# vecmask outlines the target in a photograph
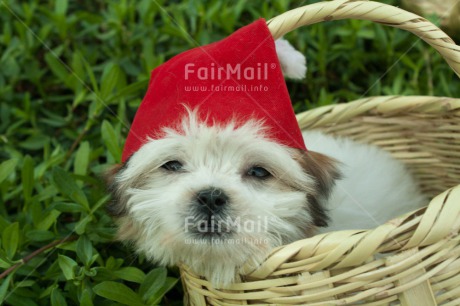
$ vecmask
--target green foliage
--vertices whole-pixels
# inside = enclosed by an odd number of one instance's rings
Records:
[[[195,0],[181,1],[147,0],[99,1],[35,0],[19,1],[8,0],[0,2],[0,256],[0,303],[11,305],[151,305],[155,304],[180,305],[183,299],[177,271],[157,268],[114,240],[114,224],[103,208],[108,199],[101,176],[108,167],[120,161],[122,148],[130,123],[147,87],[150,71],[171,57],[187,49],[223,38],[238,28],[260,17],[270,18],[291,8],[318,1],[241,1]],[[288,39],[307,55],[309,68],[307,80],[287,83],[297,111],[331,103],[344,102],[371,95],[410,94],[460,96],[460,85],[452,72],[437,53],[411,34],[367,22],[354,20],[324,23],[301,29],[287,35]]]

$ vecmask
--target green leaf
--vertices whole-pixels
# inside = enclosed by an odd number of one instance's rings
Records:
[[[60,61],[55,53],[49,53],[45,54],[45,60],[48,65],[53,73],[59,78],[61,82],[67,85],[67,87],[71,87],[71,79],[70,74],[66,67],[64,63]]]
[[[86,288],[81,295],[80,304],[82,306],[92,306],[94,305],[92,299],[92,294],[90,289],[88,288]]]
[[[18,290],[17,289],[12,292],[10,292],[6,298],[7,304],[6,302],[7,305],[16,306],[35,306],[37,305],[32,298],[30,298],[19,295],[19,290]]]
[[[83,61],[85,70],[86,70],[86,73],[91,81],[92,89],[97,96],[99,93],[99,89],[97,81],[93,71],[93,69],[87,61]]]
[[[11,267],[11,264],[4,260],[5,259],[0,258],[0,268],[4,269],[8,269],[7,268]]]
[[[129,85],[120,90],[115,94],[111,96],[110,97],[106,102],[110,102],[116,100],[121,99],[121,98],[136,94],[140,94],[145,91],[145,90],[148,86],[148,80],[143,80]]]
[[[66,0],[56,0],[55,5],[55,13],[62,16],[66,14],[68,6],[68,1]]]
[[[5,217],[7,216],[2,216],[0,213],[0,232],[2,232],[7,226],[11,224],[11,222],[9,222]]]
[[[95,203],[91,210],[91,213],[93,213],[97,210],[109,200],[110,200],[111,196],[107,194],[107,195],[104,196]]]
[[[60,291],[57,287],[53,289],[51,295],[51,306],[67,306],[66,300]]]
[[[43,290],[43,288],[41,291],[39,296],[37,297],[40,299],[50,296],[52,291],[59,285],[56,284],[54,285],[48,286],[47,288]]]
[[[84,236],[80,236],[77,242],[76,249],[77,255],[80,260],[84,265],[88,267],[91,264],[93,255],[93,249],[91,241],[86,237],[88,236],[82,235]]]
[[[105,144],[112,156],[115,160],[116,162],[120,162],[121,160],[121,148],[119,145],[118,141],[119,137],[116,133],[112,126],[108,121],[104,120],[102,124],[101,133],[102,131],[102,138]]]
[[[30,200],[33,189],[34,183],[34,163],[32,158],[28,155],[24,158],[24,162],[22,170],[22,178],[23,192],[26,203],[27,202],[31,201]]]
[[[17,62],[13,57],[9,57],[7,58],[1,62],[2,68],[2,72],[7,76],[13,77],[19,74],[20,71],[20,67]]]
[[[78,175],[86,175],[90,157],[90,146],[88,141],[85,141],[80,144],[79,148],[76,153],[75,157],[74,166],[74,173]]]
[[[32,135],[25,140],[19,143],[19,147],[30,150],[41,150],[48,142],[49,144],[49,137],[45,135],[37,133]]]
[[[161,289],[164,285],[167,277],[167,271],[165,267],[160,267],[154,269],[147,274],[139,289],[139,293],[143,296],[144,300],[147,300],[156,295]]]
[[[106,265],[107,269],[113,270],[118,268],[123,264],[124,260],[120,258],[115,259],[113,256],[110,256],[106,261]]]
[[[5,229],[2,233],[2,240],[3,248],[5,251],[9,259],[12,259],[16,253],[19,242],[19,224],[20,223],[16,222],[11,224],[7,227]]]
[[[76,50],[72,55],[71,67],[76,79],[76,81],[80,82],[85,79],[86,75],[85,74],[84,62],[85,60],[83,56],[79,50]],[[79,83],[82,85],[84,84]]]
[[[138,268],[134,267],[124,267],[116,271],[113,271],[113,274],[119,278],[125,280],[142,284],[144,281],[146,276],[144,272]]]
[[[86,227],[92,220],[92,216],[91,215],[87,215],[78,222],[77,223],[75,226],[75,232],[79,235],[81,235],[85,233]]]
[[[37,224],[36,228],[40,230],[48,230],[56,221],[60,213],[59,211],[52,209],[54,210],[49,211],[43,219]]]
[[[177,283],[178,279],[170,277],[167,277],[164,284],[158,292],[154,295],[150,296],[147,300],[149,305],[156,305],[160,304],[161,301],[166,293],[172,289]]]
[[[105,101],[116,87],[121,78],[121,74],[122,74],[120,67],[115,64],[111,63],[105,67],[103,73],[102,77],[101,84],[100,98],[104,101]]]
[[[130,305],[134,306],[141,305],[145,305],[140,297],[131,289],[123,284],[111,281],[105,281],[93,287],[93,291],[98,295],[107,299],[118,302],[125,305]]]
[[[14,170],[18,160],[16,159],[10,159],[0,164],[0,185]]]
[[[73,213],[80,212],[84,212],[86,211],[82,206],[78,204],[62,202],[58,202],[51,205],[50,208],[52,208],[58,211],[63,212],[68,212]]]
[[[89,210],[89,206],[88,201],[83,191],[79,188],[74,179],[71,175],[59,167],[55,167],[53,171],[53,179],[56,186],[62,194],[64,194],[77,203],[80,204],[88,210]]]
[[[2,282],[0,286],[0,305],[3,305],[4,300],[6,296],[7,291],[10,284],[10,280],[13,274],[9,274]]]
[[[26,233],[26,237],[33,241],[45,241],[52,240],[55,238],[55,234],[49,231],[45,230],[31,230]]]
[[[17,284],[16,285],[17,288],[24,287],[31,287],[37,283],[33,280],[24,280],[19,283]]]
[[[75,278],[75,267],[79,266],[78,265],[73,259],[64,255],[58,255],[58,263],[63,273],[66,280],[71,280]]]

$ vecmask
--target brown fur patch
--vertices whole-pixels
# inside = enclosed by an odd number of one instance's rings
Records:
[[[120,241],[134,241],[140,237],[142,237],[142,233],[140,229],[132,220],[129,216],[124,216],[116,220],[116,222],[118,226],[118,229],[116,239]]]
[[[115,165],[105,173],[104,178],[107,186],[107,190],[111,195],[111,199],[106,207],[107,211],[111,216],[116,217],[120,217],[126,215],[127,211],[126,210],[126,202],[123,195],[124,191],[122,187],[116,180],[116,177],[119,172],[123,170],[126,165],[126,163],[120,164]]]
[[[341,178],[341,174],[337,167],[337,161],[323,154],[311,151],[295,150],[294,159],[299,163],[306,173],[315,179],[316,183],[315,192],[308,194],[307,199],[308,198],[309,207],[315,226],[326,227],[328,223],[329,219],[327,215],[327,210],[324,206],[324,203],[328,198],[336,180]]]
[[[107,186],[108,186],[114,183],[115,177],[120,170],[124,167],[124,164],[117,164],[112,166],[103,174],[103,178]]]

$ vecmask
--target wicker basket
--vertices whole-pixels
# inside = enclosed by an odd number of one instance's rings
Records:
[[[348,136],[356,140],[380,146],[405,163],[421,184],[423,191],[433,199],[427,207],[392,220],[375,229],[366,231],[342,231],[319,235],[275,249],[257,270],[241,269],[241,281],[222,289],[214,288],[205,280],[186,267],[181,267],[182,280],[186,293],[186,303],[193,305],[242,305],[247,304],[268,305],[347,305],[351,304],[368,305],[460,305],[460,185],[455,187],[460,181],[460,99],[416,96],[407,97],[389,96],[367,98],[345,104],[327,106],[299,114],[297,118],[302,129],[320,129],[329,133]],[[421,17],[394,7],[377,2],[338,0],[318,3],[293,10],[268,21],[269,28],[275,39],[298,27],[325,21],[351,18],[368,20],[407,30],[417,35],[439,51],[456,73],[460,76],[460,48],[445,34],[435,26]]]

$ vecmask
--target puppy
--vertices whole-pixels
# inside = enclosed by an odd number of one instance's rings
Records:
[[[371,228],[401,212],[389,207],[416,207],[423,204],[416,187],[403,166],[381,151],[321,134],[302,134],[297,122],[283,77],[298,78],[306,74],[305,58],[284,40],[274,42],[265,21],[260,19],[218,42],[190,50],[171,59],[153,71],[147,92],[133,122],[123,152],[122,163],[108,174],[108,186],[113,198],[107,208],[118,224],[118,239],[132,242],[136,251],[144,254],[151,260],[162,265],[184,264],[216,286],[228,284],[235,280],[242,265],[256,267],[276,247],[314,235],[320,229]],[[211,87],[220,90],[208,92]],[[383,206],[386,214],[379,213]]]
[[[274,248],[315,234],[318,228],[327,228],[329,220],[328,209],[332,214],[332,229],[372,227],[400,213],[401,202],[410,210],[424,204],[416,185],[401,165],[384,152],[376,148],[330,137],[320,133],[304,133],[307,146],[334,156],[334,158],[310,150],[305,151],[284,146],[272,141],[262,122],[250,120],[239,126],[234,123],[215,125],[198,119],[197,110],[188,110],[179,127],[164,129],[160,139],[150,139],[120,167],[111,173],[110,188],[114,198],[108,207],[110,213],[117,219],[119,240],[133,242],[135,249],[161,265],[185,264],[217,286],[232,283],[240,266],[249,262],[256,266]],[[385,211],[382,216],[379,211],[367,211],[374,208]]]
[[[233,281],[237,269],[248,261],[259,262],[275,247],[312,235],[316,226],[326,226],[327,218],[323,204],[339,174],[333,160],[320,154],[288,148],[271,141],[262,123],[250,120],[238,127],[233,123],[221,126],[198,121],[197,111],[189,111],[179,127],[164,130],[161,139],[150,140],[113,174],[109,188],[113,195],[113,200],[108,208],[110,213],[117,218],[119,239],[133,241],[136,249],[151,259],[165,265],[176,265],[182,262],[215,284],[225,284]]]

